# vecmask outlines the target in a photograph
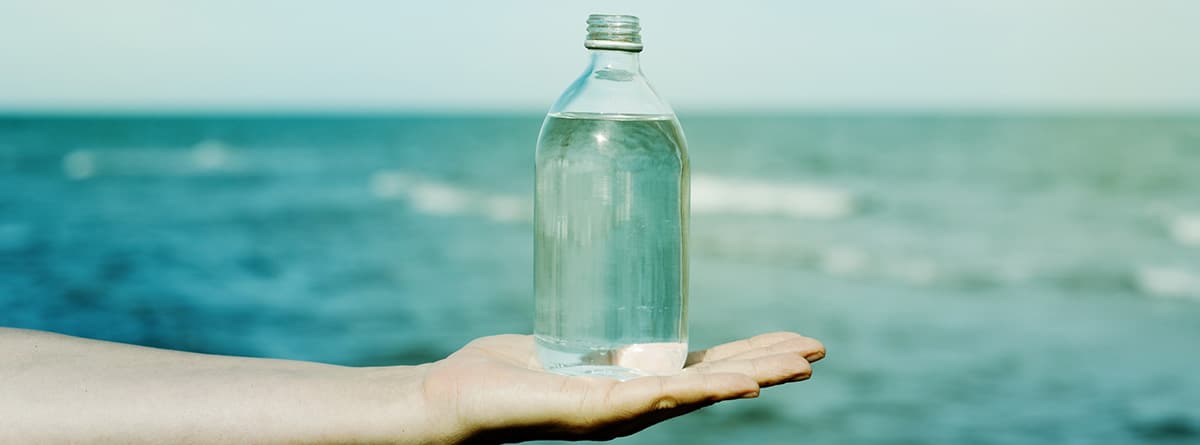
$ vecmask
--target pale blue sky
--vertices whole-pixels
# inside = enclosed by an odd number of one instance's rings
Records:
[[[629,12],[642,17],[647,50],[643,55],[644,70],[660,92],[679,109],[1037,109],[1200,109],[1200,0],[818,1],[661,2],[500,1],[137,1],[0,0],[0,109],[187,110],[544,110],[585,65],[584,21],[588,12]]]

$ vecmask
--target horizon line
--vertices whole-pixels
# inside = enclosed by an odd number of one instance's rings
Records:
[[[261,107],[80,107],[74,108],[62,107],[0,108],[0,118],[47,118],[94,117],[133,118],[244,117],[248,118],[263,117],[379,117],[524,116],[545,116],[548,110],[523,107],[311,107]],[[675,115],[718,116],[743,115],[916,115],[939,116],[1180,116],[1200,116],[1200,107],[931,107],[854,107],[832,106],[792,107],[686,107],[676,107]]]

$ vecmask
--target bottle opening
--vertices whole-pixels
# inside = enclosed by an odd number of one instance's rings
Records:
[[[589,49],[595,49],[618,50],[634,52],[641,52],[643,47],[640,35],[640,28],[639,19],[635,16],[627,15],[593,14],[588,17],[588,34],[584,46]]]

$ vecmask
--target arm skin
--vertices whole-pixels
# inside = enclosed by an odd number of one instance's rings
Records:
[[[242,443],[495,443],[545,439],[604,440],[631,434],[659,422],[725,400],[757,396],[760,388],[809,378],[810,363],[825,356],[820,342],[791,333],[767,334],[691,353],[685,371],[671,376],[639,378],[624,382],[597,378],[565,377],[540,371],[536,363],[531,335],[501,335],[477,339],[442,361],[414,366],[353,368],[308,362],[195,354],[84,339],[35,331],[0,328],[0,443],[168,443],[191,444]]]

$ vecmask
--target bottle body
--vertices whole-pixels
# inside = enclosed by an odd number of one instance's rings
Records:
[[[687,357],[689,169],[685,138],[671,108],[661,100],[642,74],[638,56],[642,49],[638,18],[624,15],[591,15],[588,20],[589,66],[552,106],[539,135],[536,157],[535,222],[535,335],[539,360],[544,369],[564,374],[622,378],[679,372]]]
[[[686,144],[675,116],[553,112],[546,119],[539,139],[536,161],[535,220],[535,328],[539,359],[545,369],[563,373],[629,378],[640,375],[667,374],[681,370],[687,353],[687,246],[689,203],[689,171]]]

